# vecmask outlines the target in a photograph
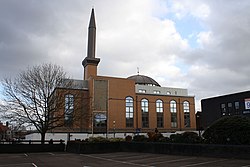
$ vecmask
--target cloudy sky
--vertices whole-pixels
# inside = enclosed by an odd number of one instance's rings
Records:
[[[74,79],[83,79],[83,69],[81,62],[86,55],[87,29],[92,6],[95,10],[97,29],[97,57],[101,59],[98,70],[99,75],[122,77],[126,77],[137,74],[137,67],[139,67],[140,74],[152,77],[163,86],[187,88],[190,95],[194,95],[196,99],[196,109],[200,110],[200,99],[218,95],[243,91],[250,89],[250,69],[249,65],[250,59],[250,0],[244,0],[237,1],[231,0],[123,0],[42,0],[0,0],[0,80],[4,77],[15,76],[20,70],[24,70],[29,66],[37,65],[46,62],[55,63],[64,67],[64,70]]]

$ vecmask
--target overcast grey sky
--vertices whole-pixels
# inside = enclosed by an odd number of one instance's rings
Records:
[[[140,74],[152,77],[163,86],[187,88],[190,94],[196,96],[196,109],[200,110],[200,99],[213,96],[242,91],[250,90],[250,70],[249,66],[250,60],[250,0],[183,0],[179,1],[169,0],[83,0],[0,0],[0,78],[8,76],[15,76],[20,70],[24,70],[28,66],[37,65],[46,62],[55,63],[64,67],[64,70],[74,79],[83,79],[83,69],[81,62],[86,55],[87,31],[91,8],[95,8],[97,31],[97,57],[101,58],[98,70],[99,75],[126,77],[137,73],[137,66],[140,70]]]

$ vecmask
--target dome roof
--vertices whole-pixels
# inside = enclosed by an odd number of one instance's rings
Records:
[[[136,84],[143,85],[160,86],[156,81],[150,77],[142,75],[134,75],[127,78],[128,79],[134,80]]]

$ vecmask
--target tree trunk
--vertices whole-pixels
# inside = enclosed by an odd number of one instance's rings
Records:
[[[41,135],[41,144],[44,144],[45,142],[45,137],[46,133],[42,132],[40,133]]]

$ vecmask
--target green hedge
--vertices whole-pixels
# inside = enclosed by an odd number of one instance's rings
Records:
[[[163,154],[176,155],[199,156],[217,157],[232,158],[236,158],[249,159],[250,155],[250,146],[232,145],[224,145],[202,144],[192,144],[174,143],[152,142],[120,142],[98,143],[90,143],[82,142],[70,141],[67,143],[67,147],[66,151],[69,152],[83,154],[101,153],[122,152],[139,152],[150,153]]]
[[[205,131],[203,135],[204,138],[206,143],[219,144],[228,144],[245,145],[249,145],[250,143],[250,119],[246,117],[240,116],[231,116],[229,117],[224,117],[220,119],[214,123],[208,128]]]

